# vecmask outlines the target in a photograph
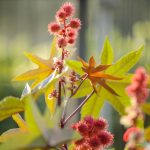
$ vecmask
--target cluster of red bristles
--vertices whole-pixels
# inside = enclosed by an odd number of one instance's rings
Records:
[[[132,83],[127,89],[128,94],[135,99],[138,104],[141,104],[145,102],[148,96],[148,91],[147,87],[148,79],[148,75],[146,73],[145,69],[142,67],[141,67],[137,69],[134,76],[132,80]]]
[[[78,132],[82,137],[82,139],[75,141],[75,146],[74,150],[103,150],[103,149],[108,147],[112,145],[113,143],[113,138],[114,138],[112,134],[111,133],[107,131],[108,125],[108,124],[105,119],[101,118],[97,119],[93,119],[92,117],[88,116],[83,119],[85,120],[79,121],[79,122],[72,125],[72,128]]]
[[[48,25],[48,31],[52,34],[56,35],[58,37],[57,44],[59,48],[63,48],[67,46],[69,44],[74,44],[77,36],[77,34],[81,26],[81,23],[79,19],[77,18],[72,18],[72,17],[74,13],[74,7],[71,3],[67,2],[65,2],[57,12],[56,15],[56,21],[49,24]]]

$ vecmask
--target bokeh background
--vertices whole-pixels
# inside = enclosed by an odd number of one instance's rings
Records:
[[[99,54],[106,36],[109,38],[115,51],[115,59],[119,58],[122,55],[144,44],[145,44],[145,49],[142,57],[138,65],[145,66],[149,73],[150,55],[150,0],[79,0],[68,0],[74,3],[77,11],[76,14],[82,21],[82,28],[80,32],[80,37],[77,44],[78,55],[86,59],[91,55],[94,55],[98,61],[99,59]],[[54,20],[55,13],[64,0],[0,0],[0,99],[1,99],[8,95],[19,96],[24,86],[24,83],[11,82],[13,77],[33,67],[31,63],[25,58],[23,54],[25,51],[29,51],[43,57],[47,57],[52,37],[51,38],[47,31],[47,25],[49,22]],[[119,119],[118,114],[107,103],[101,114],[108,119],[110,123],[110,129],[115,135],[115,140],[114,145],[117,150],[122,150],[124,145],[121,141],[124,129],[119,123]],[[10,127],[14,127],[16,126],[11,119],[7,119],[0,123],[0,134]]]

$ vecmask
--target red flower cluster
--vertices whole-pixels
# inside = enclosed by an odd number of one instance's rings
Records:
[[[136,99],[134,100],[136,100],[138,104],[144,103],[146,100],[148,96],[148,91],[147,87],[148,77],[144,68],[141,67],[137,69],[134,76],[132,80],[132,83],[127,89],[128,94],[134,98]]]
[[[72,18],[72,16],[74,12],[74,8],[72,4],[68,2],[65,2],[57,12],[56,15],[56,21],[49,24],[48,25],[48,32],[49,30],[50,34],[54,34],[57,35],[58,39],[57,44],[59,48],[64,48],[69,44],[74,44],[77,36],[78,30],[80,29],[81,25],[81,23],[79,19],[77,18]]]
[[[82,139],[75,141],[75,146],[74,150],[103,150],[103,149],[108,147],[112,145],[114,136],[109,132],[107,130],[108,124],[105,119],[101,118],[94,120],[92,117],[88,116],[84,118],[85,119],[81,121],[72,125],[72,128],[78,132],[82,135]]]

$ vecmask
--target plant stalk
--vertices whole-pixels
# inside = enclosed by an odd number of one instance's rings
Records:
[[[64,127],[66,123],[80,110],[81,107],[82,109],[82,107],[94,93],[95,91],[94,89],[83,101],[70,115],[63,121],[63,125]]]

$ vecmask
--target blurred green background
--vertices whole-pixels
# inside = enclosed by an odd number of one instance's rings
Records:
[[[80,37],[77,44],[77,49],[80,56],[87,58],[91,55],[95,56],[97,60],[104,41],[107,36],[109,38],[115,51],[115,58],[118,59],[122,55],[138,47],[143,44],[145,44],[145,50],[141,60],[137,65],[145,66],[149,72],[150,56],[150,0],[80,0],[68,0],[74,3],[77,11],[76,16],[80,17],[82,22],[82,28],[80,32]],[[64,1],[65,0],[0,0],[0,99],[1,99],[8,95],[19,96],[24,86],[24,83],[11,82],[12,78],[34,66],[25,58],[23,54],[26,50],[36,54],[47,58],[52,37],[51,38],[47,31],[47,25],[49,22],[54,20],[55,13]],[[114,144],[117,150],[123,150],[123,142],[116,142],[122,138],[123,130],[124,130],[122,126],[118,125],[119,121],[118,115],[107,103],[101,114],[108,119],[110,123],[110,128],[115,135],[115,142]],[[0,123],[0,134],[10,127],[14,127],[15,125],[11,119],[8,119]]]

